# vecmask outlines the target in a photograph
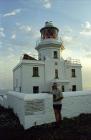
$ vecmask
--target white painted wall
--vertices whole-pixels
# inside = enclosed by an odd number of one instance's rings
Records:
[[[4,103],[3,102],[3,98],[4,97],[0,96],[0,104],[2,107]]]
[[[77,91],[82,90],[82,74],[81,67],[82,69],[81,64],[76,64],[66,63],[66,61],[64,65],[65,67],[65,75],[66,77],[69,81],[69,83],[68,83],[66,91],[71,91],[72,89],[72,85],[76,85],[77,90],[76,88]],[[75,69],[76,75],[76,77],[72,77],[72,74],[71,69]]]
[[[44,48],[44,46],[38,50],[39,57],[42,61],[43,60],[45,59],[43,58],[48,59],[48,58],[53,59],[54,57],[54,51],[57,51],[58,53],[58,57],[60,60],[60,47],[55,46],[57,45],[53,46],[52,47],[53,43],[52,45],[46,45]]]
[[[39,86],[39,91],[41,91],[39,92],[44,91],[45,80],[44,73],[44,65],[38,64],[23,64],[22,67],[22,92],[31,93],[33,92],[33,86]],[[36,65],[39,69],[39,77],[33,77],[33,67],[36,67]]]
[[[78,91],[74,92],[65,92],[63,93],[64,97],[63,101],[62,102],[62,116],[65,117],[69,118],[72,117],[77,116],[82,113],[91,113],[91,91]]]
[[[36,125],[38,125],[46,123],[50,123],[55,121],[55,118],[53,109],[52,104],[53,104],[52,99],[52,95],[40,93],[41,94],[28,94],[16,92],[9,92],[8,96],[7,94],[8,105],[11,109],[12,107],[14,112],[19,118],[20,122],[23,126],[26,129]],[[42,103],[44,104],[40,104],[41,101],[43,101]]]
[[[22,86],[22,65],[21,65],[17,67],[17,70],[14,70],[13,73],[13,90],[18,91],[20,91],[20,87]]]
[[[52,95],[43,93],[35,94],[31,94],[16,92],[9,92],[8,96],[7,94],[7,99],[8,107],[13,108],[14,113],[19,117],[20,122],[24,127],[26,129],[32,126],[37,125],[43,124],[46,123],[54,122],[55,120],[54,111],[53,113],[53,108]],[[64,99],[62,101],[62,116],[65,117],[70,118],[76,116],[77,116],[82,113],[91,113],[91,91],[78,91],[74,92],[63,92]],[[44,106],[42,109],[42,111],[40,111],[40,107],[37,102],[37,106],[36,105],[36,99],[39,100],[43,100]],[[35,107],[38,107],[37,110],[38,111],[33,111],[34,107],[33,106],[33,102],[30,106],[31,101],[34,102]],[[3,107],[4,105],[3,98],[0,98],[0,103]],[[27,101],[28,103],[26,107],[26,105]],[[32,115],[32,111],[33,113]]]
[[[67,65],[65,62],[63,58],[57,59],[48,58],[44,61],[29,60],[23,61],[25,60],[21,61],[21,65],[16,68],[13,73],[13,82],[14,80],[13,84],[15,88],[15,91],[20,91],[20,86],[21,88],[21,92],[32,93],[33,91],[33,86],[39,86],[39,92],[48,91],[50,91],[50,86],[52,86],[52,81],[54,80],[55,82],[55,69],[58,69],[58,74],[59,78],[58,79],[60,82],[60,89],[63,84],[65,88],[65,91],[71,91],[72,89],[72,85],[76,85],[78,91],[82,89],[82,80],[81,65],[71,65],[73,64]],[[36,65],[39,69],[39,77],[33,77],[33,67],[35,67]],[[76,77],[75,78],[71,77],[71,69],[75,69],[76,73]],[[16,87],[16,83],[17,81],[17,85]]]
[[[8,108],[8,104],[7,95],[4,95],[3,98],[3,106],[6,108]]]
[[[70,83],[71,87],[72,85],[76,85],[77,89],[77,90],[81,90],[82,88],[82,79],[81,66],[78,66],[74,65],[70,67],[70,73],[69,78],[70,76]],[[76,77],[71,77],[71,69],[75,69],[76,75]]]
[[[8,108],[12,108],[14,112],[18,117],[20,121],[20,122],[23,126],[24,124],[25,120],[24,122],[25,116],[25,114],[24,109],[25,111],[24,104],[24,95],[22,93],[16,92],[9,92],[9,94],[7,96],[8,104]]]

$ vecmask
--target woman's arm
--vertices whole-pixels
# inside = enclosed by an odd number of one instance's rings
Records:
[[[63,97],[58,97],[60,98],[56,98],[55,101],[59,101],[63,99]]]
[[[56,97],[55,101],[59,101],[63,99],[63,95],[61,91],[59,91],[59,95]]]

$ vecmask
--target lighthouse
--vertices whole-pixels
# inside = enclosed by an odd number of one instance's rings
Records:
[[[59,36],[59,29],[53,25],[54,24],[50,21],[46,21],[44,26],[40,30],[41,37],[40,38],[36,43],[35,49],[37,50],[38,54],[38,59],[36,59],[33,57],[26,54],[23,55],[22,59],[18,65],[13,69],[13,87],[14,91],[17,91],[27,93],[31,93],[50,92],[52,86],[54,82],[56,82],[61,91],[75,91],[82,90],[82,73],[81,69],[82,67],[80,61],[76,59],[76,60],[71,58],[65,60],[62,56],[61,54],[63,49],[64,49],[63,43],[60,37]]]

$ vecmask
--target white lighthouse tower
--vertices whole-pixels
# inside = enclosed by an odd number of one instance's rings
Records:
[[[38,52],[39,58],[39,60],[45,60],[47,58],[53,59],[53,58],[57,60],[58,59],[60,59],[60,51],[61,47],[63,50],[62,40],[59,40],[58,38],[58,34],[59,30],[58,28],[53,26],[52,22],[45,22],[45,27],[41,28],[40,30],[41,34],[41,38],[39,42],[37,43],[36,48]]]
[[[25,54],[19,64],[14,68],[13,73],[13,86],[15,91],[19,91],[27,93],[28,93],[49,92],[53,83],[56,82],[61,90],[64,91],[71,91],[82,90],[82,76],[81,67],[82,67],[79,61],[74,59],[64,60],[61,55],[61,50],[65,49],[64,48],[62,42],[62,40],[58,38],[58,35],[59,29],[52,24],[52,22],[45,22],[45,26],[44,27],[40,29],[41,36],[40,40],[36,43],[36,47],[35,48],[38,52],[38,60],[37,60],[34,58]]]

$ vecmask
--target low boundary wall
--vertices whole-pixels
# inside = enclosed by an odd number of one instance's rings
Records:
[[[19,117],[20,122],[24,127],[26,129],[33,126],[38,125],[44,124],[46,123],[50,123],[55,121],[55,118],[53,109],[52,104],[53,104],[52,99],[52,95],[46,94],[47,93],[42,94],[44,93],[34,94],[29,94],[14,92],[9,92],[8,96],[7,97],[8,103],[8,107],[13,108],[14,113]]]
[[[8,95],[0,96],[0,104],[5,107],[8,108],[12,108],[15,114],[17,114],[18,118],[19,118],[20,122],[24,127],[26,129],[35,125],[37,125],[54,122],[55,121],[55,117],[53,109],[53,100],[52,95],[45,93],[34,94],[30,93],[30,94],[15,92],[12,91],[7,94]],[[62,116],[65,117],[69,118],[77,116],[82,113],[91,113],[91,91],[77,91],[75,92],[63,92],[64,99],[62,101]]]
[[[68,117],[68,118],[72,117],[77,116],[82,113],[91,113],[91,91],[77,91],[75,92],[65,92],[63,93],[64,97],[63,101],[62,102],[62,116],[64,117]]]

